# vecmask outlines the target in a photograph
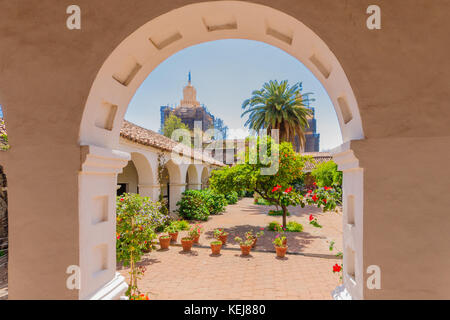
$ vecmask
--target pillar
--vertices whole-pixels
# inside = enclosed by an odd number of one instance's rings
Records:
[[[143,184],[138,186],[139,188],[139,194],[142,196],[148,197],[152,199],[154,201],[158,201],[159,199],[160,189],[160,185],[158,184],[153,184],[145,185],[147,184]]]
[[[177,208],[177,202],[181,200],[181,194],[185,191],[186,185],[186,183],[170,183],[169,188],[170,196],[169,194],[170,202],[170,208],[171,212],[175,211]]]
[[[80,271],[81,277],[79,293],[79,299],[117,299],[126,291],[127,287],[124,279],[116,270],[116,186],[117,176],[130,160],[130,154],[120,151],[110,150],[94,146],[82,146],[82,169],[79,174],[79,241]]]
[[[363,269],[363,196],[364,192],[363,187],[363,169],[359,167],[359,162],[350,148],[350,141],[333,150],[333,160],[338,164],[338,170],[343,172],[343,236],[343,257],[344,261],[343,276],[343,283],[346,291],[341,294],[347,297],[350,295],[352,299],[363,299],[364,276]]]

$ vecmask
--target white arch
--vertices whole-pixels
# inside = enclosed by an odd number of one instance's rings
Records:
[[[210,171],[209,173],[209,168],[205,166],[202,171],[201,176],[201,184],[202,184],[201,188],[204,189],[209,185],[208,183],[209,177]]]
[[[199,3],[185,6],[169,12],[152,20],[141,27],[125,39],[110,55],[100,69],[91,88],[85,107],[80,128],[80,144],[113,148],[117,146],[121,124],[130,101],[140,85],[156,66],[173,54],[189,46],[213,40],[237,38],[261,41],[282,49],[302,62],[321,82],[329,95],[336,111],[344,142],[364,137],[361,119],[356,99],[350,84],[338,60],[324,42],[310,29],[301,22],[282,12],[266,6],[238,1],[219,1]]]
[[[173,160],[169,160],[163,165],[167,168],[169,175],[169,183],[172,184],[184,183],[184,177],[181,170],[180,165],[176,164]]]
[[[134,164],[138,173],[138,181],[140,185],[142,185],[153,184],[155,180],[153,173],[153,168],[152,170],[151,164],[148,158],[143,154],[136,152],[132,152],[131,155],[131,160]]]
[[[123,166],[126,156],[111,150],[118,147],[120,128],[129,103],[137,89],[156,66],[173,54],[187,47],[204,42],[223,39],[246,39],[260,41],[282,49],[303,63],[323,85],[333,103],[340,126],[344,144],[340,148],[336,157],[339,166],[344,172],[344,217],[349,215],[347,202],[352,198],[351,215],[356,217],[351,228],[344,228],[344,256],[349,256],[348,252],[353,252],[353,266],[354,276],[344,275],[344,283],[354,297],[361,298],[363,287],[362,241],[363,195],[353,190],[362,190],[363,174],[358,162],[350,148],[350,141],[364,138],[361,119],[356,99],[347,77],[338,60],[324,42],[313,31],[291,16],[270,7],[241,1],[217,1],[192,4],[173,10],[150,21],[135,31],[117,46],[101,67],[90,90],[81,121],[79,139],[80,145],[87,145],[93,159],[98,156],[103,159],[105,154],[112,157],[114,162]],[[167,164],[170,176],[170,205],[172,209],[176,207],[177,197],[184,191],[186,167],[172,163]],[[93,196],[88,187],[80,182],[80,201]],[[80,244],[81,251],[89,252],[98,239],[92,243]],[[80,217],[90,210],[80,205]],[[107,225],[111,235],[116,225],[112,222]],[[100,175],[95,180],[100,184],[106,184]],[[103,241],[113,243],[105,234]],[[91,281],[87,275],[83,283]],[[344,265],[344,273],[348,270],[348,266]],[[112,244],[110,255],[114,256]],[[85,163],[84,168],[90,168]]]
[[[200,172],[199,174],[198,166],[201,171],[201,165],[190,164],[187,168],[186,175],[186,189],[200,189],[201,185]]]

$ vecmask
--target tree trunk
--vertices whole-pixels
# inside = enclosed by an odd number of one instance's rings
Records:
[[[283,228],[286,228],[287,222],[286,224],[287,211],[287,207],[283,205],[281,205],[283,212]]]

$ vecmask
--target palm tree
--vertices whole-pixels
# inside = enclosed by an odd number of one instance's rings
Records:
[[[305,106],[305,102],[315,100],[309,98],[310,93],[301,94],[302,83],[297,83],[291,87],[286,80],[279,82],[275,80],[271,80],[263,85],[262,89],[253,91],[251,98],[245,100],[242,105],[243,112],[241,117],[248,114],[248,118],[244,125],[250,129],[257,131],[261,129],[267,129],[269,135],[272,129],[278,129],[280,141],[285,141],[290,142],[294,145],[296,135],[298,136],[301,148],[303,148],[305,143],[305,137],[304,130],[309,127],[308,120],[308,116],[312,115],[312,111]]]

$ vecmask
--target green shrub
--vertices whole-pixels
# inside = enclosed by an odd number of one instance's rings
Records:
[[[128,266],[133,262],[138,262],[146,250],[151,249],[152,240],[156,238],[155,229],[168,224],[169,218],[160,213],[160,203],[152,201],[147,197],[143,197],[138,194],[126,193],[117,197],[116,208],[116,257],[118,262],[123,262],[124,266]]]
[[[260,197],[256,200],[255,204],[260,205],[273,205],[270,203],[266,200]]]
[[[185,231],[190,229],[190,225],[188,221],[184,220],[178,220],[173,223],[176,224],[177,228],[181,231]]]
[[[273,216],[281,216],[283,215],[283,211],[281,210],[270,210],[268,213],[268,215]],[[289,210],[286,215],[289,216],[290,216]]]
[[[303,230],[303,225],[299,223],[294,221],[291,221],[287,223],[286,227],[286,231],[291,232],[302,232]]]
[[[238,199],[238,193],[236,191],[232,191],[231,193],[225,195],[226,200],[228,204],[233,204],[237,203]]]
[[[315,169],[311,170],[311,174],[315,180],[315,181],[319,187],[332,186],[336,186],[340,187],[342,184],[342,172],[337,170],[337,165],[334,161],[330,160],[331,161],[324,162],[316,165]]]
[[[287,223],[285,232],[302,232],[303,230],[303,225],[299,223],[294,221],[291,221]],[[271,221],[268,226],[268,230],[273,231],[281,231],[279,230],[283,227],[282,226],[279,222],[275,221]]]
[[[205,200],[205,196],[202,190],[187,190],[183,192],[181,200],[177,203],[179,215],[185,219],[190,220],[200,220],[205,221],[208,219],[210,212],[207,204]]]
[[[228,203],[225,197],[225,195],[218,193],[215,192],[209,189],[204,189],[206,190],[201,190],[201,192],[204,198],[205,203],[208,209],[210,214],[213,215],[218,214],[224,211]]]
[[[268,230],[273,231],[277,231],[277,227],[281,226],[281,224],[276,221],[271,221],[273,222],[270,222],[268,226]]]

